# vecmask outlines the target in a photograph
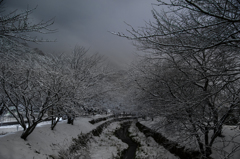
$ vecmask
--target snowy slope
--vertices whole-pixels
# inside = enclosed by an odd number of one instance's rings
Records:
[[[82,118],[77,118],[73,125],[66,124],[66,121],[63,121],[56,126],[55,130],[51,131],[50,129],[50,125],[42,125],[41,127],[37,127],[29,137],[28,136],[27,142],[20,138],[21,131],[16,132],[5,135],[2,137],[0,137],[0,159],[33,159],[31,158],[40,159],[52,158],[49,156],[57,156],[60,149],[64,147],[65,148],[69,146],[72,140],[72,137],[77,137],[77,135],[81,133],[86,133],[90,131],[95,128],[98,124],[93,125],[89,123],[92,118],[84,117],[80,117]],[[16,127],[8,127],[7,131],[16,131]],[[0,128],[0,132],[6,132],[4,128]]]

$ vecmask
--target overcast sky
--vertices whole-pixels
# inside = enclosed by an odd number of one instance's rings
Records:
[[[149,21],[152,17],[151,12],[153,3],[156,3],[156,0],[5,0],[5,11],[12,11],[16,9],[20,11],[33,8],[37,6],[37,8],[32,15],[34,20],[38,21],[51,19],[51,18],[55,17],[55,24],[51,27],[58,30],[58,32],[50,35],[41,36],[53,40],[57,39],[57,42],[38,45],[39,48],[46,52],[53,53],[51,52],[57,53],[68,52],[72,50],[75,45],[85,46],[86,48],[90,47],[90,52],[98,52],[111,57],[118,61],[128,61],[133,58],[133,53],[137,52],[135,47],[126,39],[111,34],[107,31],[116,32],[125,32],[128,27],[124,22],[128,23],[135,27],[139,27],[144,26],[145,22],[143,21]]]

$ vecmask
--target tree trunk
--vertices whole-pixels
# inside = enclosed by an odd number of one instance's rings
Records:
[[[68,116],[68,119],[67,124],[72,124],[73,125],[74,118]]]
[[[209,157],[212,153],[212,149],[209,143],[209,128],[207,127],[206,126],[204,130],[206,131],[204,131],[205,145],[205,157],[208,158],[209,158]]]
[[[25,129],[27,130],[23,131],[22,135],[21,136],[22,139],[26,140],[27,138],[33,131],[36,127],[37,124],[35,123],[32,125]]]
[[[2,115],[5,109],[5,107],[3,105],[0,110],[0,115]]]
[[[52,122],[51,126],[51,130],[53,130],[59,121],[60,119],[60,117],[57,117],[57,120],[53,121]]]
[[[206,157],[206,158],[210,158],[209,157],[212,153],[212,148],[210,146],[206,146],[206,151],[205,149]]]
[[[208,100],[208,105],[211,110],[213,114],[213,120],[214,126],[213,131],[214,129],[214,134],[218,134],[216,135],[220,137],[222,136],[222,131],[219,131],[218,124],[219,124],[218,117],[218,112],[213,104]]]

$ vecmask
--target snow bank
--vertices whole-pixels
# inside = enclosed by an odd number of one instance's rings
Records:
[[[113,122],[115,123],[111,123],[107,128],[105,128],[99,137],[93,137],[90,141],[89,145],[90,158],[93,159],[110,159],[118,157],[120,157],[122,151],[128,147],[128,145],[124,143],[114,135],[114,132],[121,127],[119,122]]]
[[[151,120],[144,120],[138,121],[142,124],[146,126],[151,129],[155,130],[156,132],[160,133],[165,137],[170,140],[175,142],[186,149],[194,151],[199,151],[197,142],[194,137],[193,137],[183,130],[176,131],[172,131],[170,127],[170,129],[165,127],[166,123],[165,118],[161,117],[155,117],[153,121]]]
[[[213,154],[211,155],[213,158],[220,159],[230,158],[231,159],[239,159],[240,157],[240,131],[238,126],[229,126],[225,125],[224,127],[223,125],[223,129],[222,134],[225,136],[222,138],[217,138],[213,146]]]
[[[217,159],[227,159],[225,158],[234,159],[239,159],[240,153],[240,132],[239,127],[235,126],[229,126],[225,125],[224,124],[222,134],[225,136],[222,138],[218,137],[215,141],[213,145],[213,152],[211,156],[212,158]],[[186,149],[193,150],[197,150],[198,148],[195,138],[187,137],[190,136],[181,132],[173,132],[169,133],[169,131],[163,127],[158,127],[159,123],[163,123],[164,119],[160,117],[156,117],[158,118],[154,118],[154,121],[150,120],[141,120],[140,123],[150,128],[154,129],[170,140],[176,142],[180,145],[185,147]]]
[[[27,141],[25,141],[19,137],[23,131],[13,132],[16,131],[16,126],[4,127],[0,128],[0,132],[12,132],[0,138],[0,159],[26,159],[30,158],[43,159],[50,158],[58,155],[58,151],[63,147],[69,147],[72,142],[72,137],[77,137],[77,135],[81,133],[86,133],[97,127],[99,124],[93,125],[88,122],[93,118],[85,117],[81,117],[74,120],[74,125],[70,125],[63,121],[59,123],[53,131],[50,128],[50,124],[44,125],[44,123],[41,127],[37,127],[29,137],[28,136]]]
[[[164,159],[175,159],[179,158],[172,154],[162,146],[155,142],[155,140],[151,137],[147,137],[141,132],[139,130],[136,126],[135,123],[132,123],[131,127],[129,128],[129,132],[132,139],[136,142],[140,144],[139,148],[137,150],[136,155],[136,159],[157,159],[155,158]]]

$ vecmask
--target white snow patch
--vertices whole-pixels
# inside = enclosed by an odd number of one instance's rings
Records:
[[[224,124],[222,133],[225,137],[221,138],[219,136],[215,141],[213,145],[213,151],[211,156],[215,159],[224,159],[228,158],[235,159],[239,159],[240,153],[240,133],[239,126],[229,126],[225,125]],[[187,134],[182,133],[177,131],[169,133],[169,131],[163,127],[159,127],[156,131],[160,133],[167,138],[178,143],[179,145],[184,146],[185,146],[185,149],[196,150],[198,150],[198,146],[195,138],[191,137]],[[156,117],[155,119],[154,117],[154,121],[150,120],[141,120],[140,123],[150,128],[156,128],[156,124],[163,123],[164,126],[164,118],[160,117]]]
[[[124,143],[114,135],[114,132],[121,127],[119,122],[113,122],[115,123],[111,123],[108,127],[104,129],[102,133],[99,137],[95,137],[92,139],[91,140],[89,144],[89,150],[91,158],[92,159],[110,159],[118,157],[120,157],[121,152],[129,146],[125,143]]]
[[[16,131],[16,127],[12,126],[0,127],[0,132],[12,132],[0,138],[0,159],[26,159],[30,158],[41,159],[52,158],[49,156],[58,156],[58,151],[62,148],[69,147],[72,142],[72,137],[76,138],[78,134],[82,133],[86,133],[97,127],[99,124],[92,125],[88,122],[93,118],[87,117],[79,117],[74,121],[74,125],[70,125],[63,121],[58,124],[52,132],[49,123],[42,123],[41,126],[36,128],[31,135],[27,137],[27,142],[20,138],[22,130]],[[15,130],[9,130],[13,128]]]
[[[147,137],[141,132],[139,130],[134,123],[133,123],[129,129],[130,135],[135,142],[140,143],[140,147],[137,150],[136,155],[136,159],[157,159],[155,158],[164,159],[177,159],[179,158],[172,154],[162,146],[155,142],[155,140],[151,137]]]

